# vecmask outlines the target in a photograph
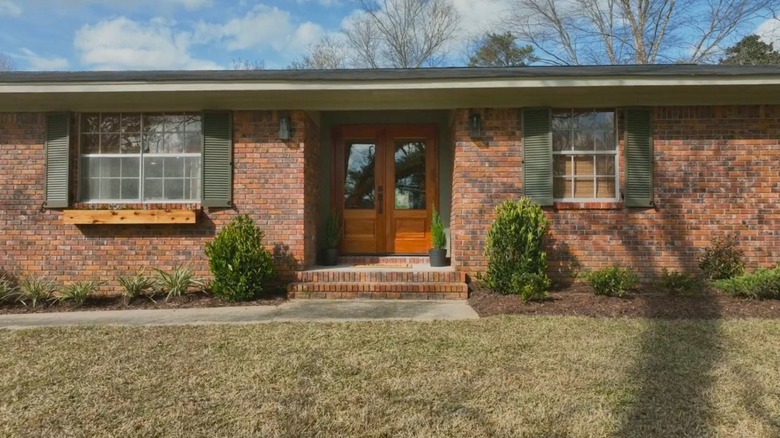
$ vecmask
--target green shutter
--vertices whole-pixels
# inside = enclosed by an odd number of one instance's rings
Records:
[[[626,110],[626,126],[625,143],[627,167],[626,172],[626,188],[625,205],[629,207],[650,207],[654,206],[653,195],[653,155],[652,132],[652,110],[647,108],[633,108]]]
[[[202,205],[208,207],[232,207],[232,176],[233,172],[232,151],[232,114],[228,112],[205,112],[203,118],[204,145],[203,150],[203,178],[202,182],[203,192]]]
[[[46,161],[45,207],[53,209],[69,207],[69,184],[70,174],[69,139],[70,117],[69,113],[53,113],[46,116],[46,143],[45,147]]]
[[[547,206],[553,204],[552,153],[552,144],[550,110],[546,109],[528,109],[523,111],[523,147],[524,155],[523,159],[524,191],[525,195],[541,205]]]

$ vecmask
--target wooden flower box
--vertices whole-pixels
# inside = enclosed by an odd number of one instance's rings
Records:
[[[192,224],[196,223],[197,217],[197,210],[173,210],[169,211],[163,210],[93,210],[83,209],[81,210],[64,210],[62,218],[63,223],[70,224]]]

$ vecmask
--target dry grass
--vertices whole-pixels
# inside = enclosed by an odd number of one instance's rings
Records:
[[[506,317],[464,322],[404,323],[289,324],[190,327],[45,329],[0,332],[0,436],[339,436],[587,437],[780,436],[780,322],[773,320],[728,320],[678,321],[560,317]]]

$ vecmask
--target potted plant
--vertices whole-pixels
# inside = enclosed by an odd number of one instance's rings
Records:
[[[429,250],[429,259],[431,267],[440,267],[447,266],[446,251],[446,236],[443,223],[434,205],[432,216],[431,230],[432,238],[432,244],[433,248]]]
[[[325,238],[326,248],[324,252],[324,257],[323,264],[326,266],[335,266],[338,262],[338,248],[342,233],[341,219],[335,210],[329,214],[326,224],[325,233]]]

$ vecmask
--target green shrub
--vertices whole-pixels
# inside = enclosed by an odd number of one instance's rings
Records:
[[[633,289],[637,286],[639,279],[637,274],[632,270],[628,268],[622,268],[618,266],[614,266],[582,274],[594,290],[596,295],[613,296],[623,297],[629,291]]]
[[[143,294],[147,295],[152,292],[156,284],[155,280],[145,274],[145,270],[142,270],[133,275],[119,276],[117,280],[124,290],[123,295],[130,301]]]
[[[693,275],[685,272],[671,271],[664,268],[658,286],[671,294],[676,294],[689,295],[694,293],[703,286],[700,279]]]
[[[516,202],[506,201],[497,207],[495,219],[488,234],[485,254],[488,260],[488,266],[484,279],[488,287],[500,293],[520,295],[524,299],[536,299],[546,297],[551,282],[547,276],[547,255],[544,249],[545,239],[550,223],[540,206],[528,198],[522,198]]]
[[[89,281],[81,281],[66,285],[62,290],[61,294],[58,298],[59,301],[69,301],[74,303],[79,306],[83,304],[89,297],[95,294],[103,283],[97,281],[91,280]]]
[[[164,270],[155,268],[156,276],[156,284],[162,291],[167,292],[166,301],[173,297],[178,297],[184,295],[190,288],[199,287],[203,287],[204,284],[201,279],[195,276],[193,269],[188,265],[176,265],[170,273]]]
[[[22,277],[19,282],[19,292],[17,300],[26,306],[35,307],[40,303],[48,302],[54,300],[54,294],[58,291],[58,287],[57,283],[50,279],[44,277],[32,276],[27,275]]]
[[[511,291],[518,294],[523,302],[543,300],[549,296],[549,290],[552,284],[551,280],[544,274],[518,273],[512,277]]]
[[[730,295],[737,297],[756,299],[780,299],[780,267],[775,267],[771,269],[759,269],[752,273],[726,279],[716,280],[713,284],[719,289]]]
[[[728,235],[715,237],[710,246],[706,247],[697,259],[699,267],[707,279],[712,280],[716,280],[725,279],[737,276],[744,272],[744,262],[742,261],[743,251],[739,249],[737,235]]]
[[[228,224],[216,237],[213,242],[206,243],[206,252],[214,279],[212,286],[212,292],[221,298],[232,301],[248,300],[260,296],[267,287],[269,282],[275,278],[275,272],[272,255],[263,245],[263,233],[248,215],[240,215]]]
[[[438,212],[434,205],[432,213],[431,231],[432,241],[432,245],[434,249],[444,249],[446,246],[446,235],[442,221]]]
[[[342,236],[342,227],[340,218],[337,212],[334,209],[329,215],[326,223],[325,234],[325,241],[327,249],[337,249]],[[261,241],[262,239],[262,233],[261,235]]]

